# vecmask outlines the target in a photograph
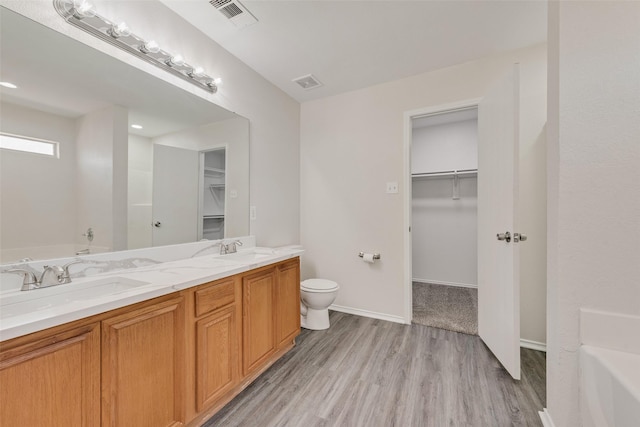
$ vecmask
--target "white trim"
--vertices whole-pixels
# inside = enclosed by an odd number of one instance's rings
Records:
[[[555,427],[555,425],[552,419],[550,414],[547,409],[548,408],[544,408],[543,411],[538,411],[541,420],[544,427]]]
[[[412,281],[414,282],[428,284],[441,285],[457,287],[472,288],[478,289],[476,288],[478,288],[477,284],[470,284],[454,282],[436,281],[438,280],[423,279],[413,278]]]
[[[539,342],[525,339],[521,338],[520,341],[520,347],[545,352],[547,351],[547,348],[546,343]]]
[[[390,315],[382,313],[348,307],[333,304],[328,308],[331,310],[360,316],[388,321],[396,323],[407,324],[411,324],[406,322],[402,317],[398,316]]]
[[[448,112],[454,110],[469,108],[477,108],[480,102],[481,98],[472,99],[422,108],[404,112],[403,125],[404,129],[403,144],[403,202],[404,206],[403,219],[403,228],[404,273],[403,279],[404,297],[404,319],[403,323],[410,324],[412,319],[412,260],[411,234],[410,230],[411,222],[411,192],[412,187],[411,170],[412,118],[417,117],[424,116]]]

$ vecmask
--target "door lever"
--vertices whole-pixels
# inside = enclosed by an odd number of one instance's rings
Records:
[[[506,241],[507,243],[511,241],[511,235],[509,231],[505,232],[507,233],[498,233],[497,235],[497,239],[501,241]]]

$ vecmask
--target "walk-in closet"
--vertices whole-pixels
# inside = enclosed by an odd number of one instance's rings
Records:
[[[477,134],[477,109],[473,108],[416,118],[412,119],[411,163],[412,185],[412,261],[413,293],[413,322],[432,326],[477,335],[477,155],[478,151]]]

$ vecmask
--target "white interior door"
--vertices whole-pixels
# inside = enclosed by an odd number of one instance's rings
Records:
[[[480,101],[478,113],[478,135],[479,141],[478,162],[478,334],[514,379],[520,379],[520,315],[519,244],[513,234],[520,232],[517,221],[519,140],[519,71],[517,63],[510,72],[496,83]],[[498,233],[505,234],[504,240],[498,240]]]
[[[197,241],[198,217],[199,153],[196,151],[159,145],[154,145],[153,158],[153,193],[152,197],[153,225],[153,245],[157,246],[193,242]]]

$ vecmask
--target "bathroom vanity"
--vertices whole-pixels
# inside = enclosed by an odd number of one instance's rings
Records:
[[[129,289],[116,296],[106,295],[95,300],[100,312],[8,339],[0,343],[0,425],[77,426],[198,426],[221,408],[292,347],[300,329],[300,267],[299,250],[266,257],[251,250],[231,258],[206,256],[159,264],[154,267],[117,272],[119,283],[135,280],[150,282],[145,291]],[[59,323],[65,319],[50,308],[44,308],[50,317],[32,322],[35,326],[15,326],[24,331],[48,322]],[[76,313],[92,312],[91,304],[67,298],[67,309]],[[12,317],[19,318],[21,314],[8,313],[3,319],[2,327],[11,333]],[[35,295],[49,289],[39,289],[20,293]],[[86,278],[88,287],[95,278]],[[114,304],[122,306],[105,310]]]

